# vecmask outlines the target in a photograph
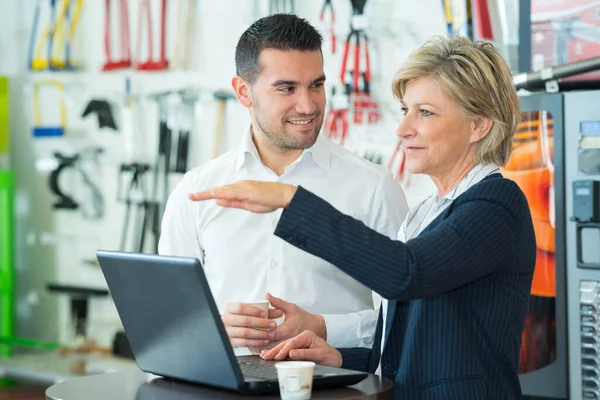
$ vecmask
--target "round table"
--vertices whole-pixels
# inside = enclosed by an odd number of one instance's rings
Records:
[[[216,389],[205,386],[186,383],[163,378],[140,371],[122,371],[118,372],[76,378],[53,385],[46,390],[46,398],[52,400],[103,400],[107,399],[116,400],[148,400],[152,399],[171,400],[224,399],[280,399],[279,395],[258,396],[254,395],[241,395],[234,392]],[[339,389],[315,390],[312,394],[312,399],[391,399],[391,391],[393,384],[390,380],[370,374],[366,379],[355,385]]]

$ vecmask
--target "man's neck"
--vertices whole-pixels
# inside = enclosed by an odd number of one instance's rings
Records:
[[[281,176],[285,171],[286,167],[292,164],[302,153],[304,149],[282,149],[269,143],[269,142],[252,133],[252,140],[257,150],[259,156],[263,164],[268,168],[274,172],[277,176]]]

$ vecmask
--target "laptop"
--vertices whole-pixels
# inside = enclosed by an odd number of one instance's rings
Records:
[[[276,362],[263,360],[257,356],[235,356],[200,262],[197,258],[179,257],[97,250],[97,257],[136,361],[142,371],[169,378],[202,384],[243,393],[263,394],[277,393],[279,389],[275,367]],[[313,389],[338,388],[355,384],[368,377],[367,373],[316,365],[314,373]]]

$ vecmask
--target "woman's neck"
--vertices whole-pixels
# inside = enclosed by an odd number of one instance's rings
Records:
[[[470,161],[458,164],[453,168],[445,173],[434,176],[430,176],[437,189],[438,195],[438,199],[442,199],[444,197],[457,186],[466,175],[478,164],[474,159],[470,160]]]

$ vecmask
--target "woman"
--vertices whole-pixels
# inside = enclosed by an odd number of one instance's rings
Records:
[[[334,349],[311,332],[305,332],[261,354],[264,359],[308,359],[327,365],[377,372],[395,381],[395,397],[405,399],[521,399],[521,393],[517,369],[521,339],[535,263],[536,246],[530,212],[524,195],[515,183],[502,177],[498,168],[507,163],[511,152],[512,138],[519,120],[519,103],[510,71],[502,57],[491,44],[459,38],[434,38],[410,55],[394,80],[393,93],[400,102],[404,115],[397,132],[406,152],[406,167],[412,173],[429,174],[438,191],[408,213],[396,242],[367,228],[360,222],[339,212],[305,188],[276,183],[246,181],[190,195],[191,200],[215,199],[219,205],[264,213],[285,207],[274,234],[295,246],[330,262],[386,299],[382,305],[373,349]]]

